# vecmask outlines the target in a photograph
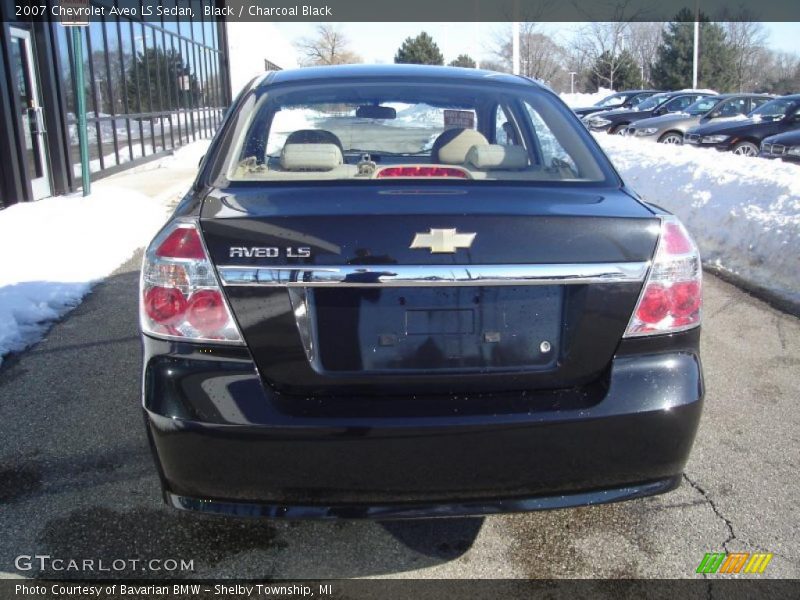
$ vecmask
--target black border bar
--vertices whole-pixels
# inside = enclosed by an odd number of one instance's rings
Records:
[[[89,21],[115,16],[111,8],[125,12],[125,16],[146,21],[159,21],[224,19],[230,21],[273,22],[287,21],[374,22],[499,22],[522,21],[557,22],[618,21],[671,21],[682,8],[694,14],[697,7],[706,18],[717,21],[743,20],[748,21],[800,21],[800,2],[796,0],[640,0],[435,0],[407,0],[397,1],[375,0],[176,0],[90,0],[92,14],[86,15]],[[21,7],[47,6],[46,15],[35,10],[21,11],[16,18],[29,21],[58,20],[61,6],[58,0],[13,0],[15,5]]]

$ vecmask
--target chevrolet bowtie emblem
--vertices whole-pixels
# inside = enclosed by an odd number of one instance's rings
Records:
[[[457,248],[469,248],[477,234],[475,233],[458,233],[456,229],[430,229],[428,233],[417,233],[414,238],[410,246],[411,249],[429,248],[432,253],[455,253]]]

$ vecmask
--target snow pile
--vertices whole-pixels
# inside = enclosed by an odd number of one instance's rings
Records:
[[[0,212],[0,253],[5,257],[0,268],[0,364],[5,353],[21,350],[38,340],[49,326],[49,321],[58,318],[77,305],[95,282],[107,276],[153,236],[168,216],[164,199],[153,199],[136,192],[103,182],[98,182],[92,185],[92,194],[86,198],[76,195],[51,198],[31,203],[19,203]]]
[[[402,108],[398,108],[395,120],[386,121],[387,124],[393,126],[436,129],[443,130],[444,126],[444,109],[430,106],[426,104],[420,103],[421,104],[406,105]]]
[[[201,160],[208,150],[211,143],[211,139],[204,139],[191,143],[176,150],[172,156],[166,157],[158,161],[156,165],[159,168],[184,169],[197,169]],[[149,170],[147,165],[143,165],[141,170]]]
[[[742,157],[707,149],[656,144],[623,137],[600,134],[597,138],[627,183],[648,201],[659,205],[680,217],[698,242],[704,262],[733,274],[752,285],[769,291],[779,298],[800,306],[800,170],[797,165],[757,158]]]
[[[561,99],[569,106],[572,108],[588,107],[593,105],[615,92],[612,90],[601,87],[596,93],[564,93],[560,94]]]
[[[289,108],[280,110],[275,115],[269,133],[266,152],[267,155],[274,155],[280,152],[283,147],[288,136],[295,131],[307,129],[315,129],[318,121],[326,117],[325,114],[313,109],[307,108]]]

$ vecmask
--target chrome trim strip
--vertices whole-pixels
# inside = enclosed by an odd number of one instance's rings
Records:
[[[405,266],[387,265],[313,267],[284,266],[278,267],[219,266],[218,270],[223,286],[315,287],[426,287],[548,285],[642,282],[651,263],[641,262],[516,265],[409,265]]]

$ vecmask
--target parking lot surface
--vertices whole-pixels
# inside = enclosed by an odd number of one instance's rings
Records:
[[[707,387],[705,412],[682,487],[667,495],[620,504],[538,513],[432,521],[391,522],[276,522],[205,517],[179,513],[162,505],[157,477],[145,438],[139,397],[140,345],[137,326],[137,281],[140,256],[135,256],[50,331],[45,340],[21,355],[9,358],[0,370],[0,576],[39,576],[37,565],[28,570],[14,568],[18,555],[46,554],[64,558],[181,559],[194,561],[192,572],[123,570],[98,576],[298,578],[398,577],[521,578],[578,577],[697,577],[695,570],[706,551],[770,552],[775,554],[763,576],[800,578],[800,358],[800,320],[777,311],[717,278],[706,276],[702,349]]]

